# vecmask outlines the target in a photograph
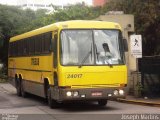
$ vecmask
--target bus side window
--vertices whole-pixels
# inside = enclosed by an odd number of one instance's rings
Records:
[[[41,54],[44,54],[45,52],[44,53],[45,49],[45,34],[42,34],[41,39]]]
[[[42,44],[41,43],[42,39],[42,35],[37,35],[35,38],[35,53],[36,55],[41,53]]]
[[[34,45],[35,47],[35,41],[33,37],[30,37],[29,40],[29,45],[28,43],[29,47],[29,55],[34,55],[35,49]]]
[[[44,45],[44,53],[49,53],[50,51],[51,37],[52,37],[50,32],[45,34],[44,33],[45,38]]]
[[[24,46],[23,40],[17,41],[19,42],[18,46],[19,44],[18,48],[18,52],[19,54],[17,55],[22,56],[23,54],[23,48],[24,50],[23,44]]]
[[[15,43],[14,46],[15,51],[14,52],[14,56],[18,56],[18,41],[13,42]]]
[[[53,44],[53,57],[54,59],[53,60],[54,68],[58,67],[57,66],[57,37],[58,39],[57,34],[54,35]]]
[[[27,37],[25,40],[25,45],[24,49],[25,47],[24,54],[25,55],[29,55],[29,39]]]

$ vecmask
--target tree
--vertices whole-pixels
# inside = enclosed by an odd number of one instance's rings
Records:
[[[12,6],[0,5],[0,59],[7,64],[8,52],[8,45],[10,37],[23,33],[30,30],[34,29],[43,25],[44,21],[40,20],[45,16],[45,14],[44,10],[40,10],[35,12],[31,10],[27,9],[28,10],[23,10],[19,8]]]
[[[71,6],[63,9],[59,9],[50,16],[50,17],[56,21],[60,21],[73,20],[84,20],[84,19],[86,20],[93,19],[99,16],[100,12],[101,9],[99,8],[90,7],[86,6],[83,4],[76,4],[78,5]]]
[[[7,57],[8,45],[8,41],[11,35],[12,36],[14,33],[13,29],[17,27],[19,25],[19,21],[18,23],[17,19],[19,20],[20,18],[19,17],[20,15],[18,14],[22,14],[21,11],[18,11],[20,10],[14,7],[11,7],[0,5],[0,40],[2,44],[3,42],[3,46],[0,49],[0,55],[2,56],[0,56],[3,62],[6,61]]]

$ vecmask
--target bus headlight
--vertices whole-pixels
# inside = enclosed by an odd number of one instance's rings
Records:
[[[79,96],[79,95],[78,91],[74,91],[76,92],[73,92],[73,96],[75,97]]]
[[[116,95],[118,95],[118,90],[114,90],[113,94]]]
[[[124,95],[124,90],[119,90],[119,94],[122,95]]]
[[[73,96],[72,95],[72,93],[73,92],[70,91],[66,92],[66,95],[69,97]]]

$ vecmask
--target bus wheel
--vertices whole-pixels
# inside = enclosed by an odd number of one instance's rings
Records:
[[[50,108],[57,108],[58,106],[58,102],[57,101],[52,99],[51,94],[51,88],[49,87],[47,92],[49,93],[47,93],[48,97],[47,95],[48,100],[48,104]]]
[[[27,97],[27,94],[24,89],[23,80],[21,80],[21,93],[22,97],[25,97],[23,98]]]
[[[21,83],[19,79],[17,77],[16,80],[16,86],[17,96],[21,96]]]
[[[106,106],[107,102],[107,100],[99,100],[98,103],[99,106]]]

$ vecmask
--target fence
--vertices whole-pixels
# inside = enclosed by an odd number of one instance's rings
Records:
[[[156,97],[158,96],[159,98],[160,96],[159,92],[160,94],[160,56],[150,56],[148,57],[144,57],[138,60],[139,71],[141,72],[141,83],[144,89],[144,94],[149,96]]]

